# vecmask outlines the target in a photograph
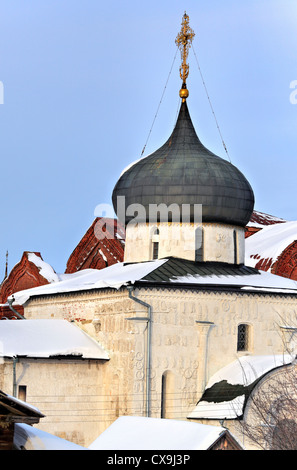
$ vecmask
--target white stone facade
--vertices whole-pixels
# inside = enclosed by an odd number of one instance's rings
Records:
[[[244,264],[244,245],[245,241],[244,234],[244,228],[225,224],[213,223],[169,223],[148,224],[146,223],[128,224],[126,228],[125,262],[133,263],[147,261],[157,258],[164,258],[172,256],[188,260],[208,262],[206,261],[222,262],[233,264]],[[158,249],[154,252],[154,247]]]
[[[284,339],[282,326],[293,324],[296,317],[297,304],[295,296],[234,292],[199,289],[163,288],[136,288],[132,295],[151,305],[150,384],[149,408],[151,416],[186,419],[200,398],[210,377],[221,368],[243,355],[271,355],[284,353],[287,345]],[[26,319],[43,318],[66,319],[75,322],[106,349],[111,360],[92,369],[87,367],[98,387],[97,393],[101,398],[101,412],[106,417],[97,423],[96,432],[101,432],[120,415],[147,415],[147,397],[146,388],[148,351],[147,346],[148,335],[147,308],[130,299],[126,286],[118,290],[109,289],[31,299],[25,307]],[[238,327],[241,323],[248,325],[249,336],[245,351],[237,351]],[[55,434],[60,427],[55,423],[45,423],[44,429]],[[68,432],[82,426],[72,422]],[[77,369],[73,368],[72,383],[76,382]],[[23,381],[28,372],[24,370]],[[71,392],[66,399],[71,400]],[[57,404],[52,405],[58,410]],[[92,440],[89,436],[85,441]]]

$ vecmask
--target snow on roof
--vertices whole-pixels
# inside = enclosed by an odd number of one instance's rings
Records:
[[[166,260],[157,260],[148,262],[132,264],[117,263],[100,270],[94,269],[85,269],[72,274],[68,274],[60,275],[60,281],[58,282],[30,289],[28,289],[12,294],[15,300],[15,304],[22,305],[32,296],[47,295],[85,290],[111,287],[112,288],[118,289],[122,286],[140,279],[156,268],[163,264]]]
[[[48,358],[58,356],[70,356],[79,357],[85,359],[101,359],[105,360],[109,359],[107,352],[94,340],[73,323],[63,320],[51,320],[0,320],[0,357],[15,357],[24,356],[29,357]]]
[[[61,280],[47,285],[24,290],[13,294],[9,299],[14,298],[17,305],[23,305],[32,297],[37,296],[59,294],[63,293],[106,288],[111,288],[118,289],[124,285],[133,284],[137,281],[154,282],[144,279],[151,273],[167,263],[169,259],[161,259],[147,262],[126,264],[122,263],[118,263],[100,270],[94,269],[85,269],[72,274],[63,274],[59,276]],[[172,276],[168,282],[177,283],[195,284],[198,286],[206,285],[221,286],[236,286],[241,289],[259,290],[281,293],[290,293],[297,294],[297,282],[293,280],[262,271],[257,270],[255,273],[243,276],[234,274],[230,275],[225,274],[219,275],[215,273],[206,275],[192,274],[181,276]]]
[[[217,275],[215,274],[207,276],[192,275],[190,274],[186,276],[175,277],[170,280],[173,282],[202,285],[219,285],[238,286],[243,290],[261,290],[271,292],[293,293],[297,294],[297,281],[289,279],[259,270],[257,273],[244,276],[240,275]]]
[[[246,399],[245,394],[242,394],[229,401],[214,402],[210,402],[202,400],[200,401],[192,413],[187,417],[190,419],[218,419],[222,420],[227,419],[236,419],[242,415],[245,402]]]
[[[85,450],[89,450],[85,448],[51,434],[48,433],[27,424],[17,423],[14,427],[14,446],[19,450]]]
[[[168,419],[137,417],[124,416],[119,418],[104,431],[88,448],[92,450],[192,450],[206,450],[219,439],[221,435],[227,431],[223,427],[200,424],[191,422]]]
[[[286,222],[286,220],[264,213],[258,211],[254,211],[247,226],[252,227],[257,227],[261,228],[271,224],[275,224],[282,223]]]
[[[0,391],[0,401],[3,407],[7,401],[9,401],[21,406],[21,407],[26,409],[31,412],[40,416],[40,417],[44,417],[44,416],[38,408],[30,404],[10,395],[9,395],[2,391]]]
[[[279,224],[276,224],[265,227],[260,231],[246,239],[245,244],[245,264],[254,267],[258,263],[260,259],[266,259],[271,260],[270,267],[271,267],[285,249],[297,239],[297,221],[292,221]]]
[[[30,252],[28,252],[28,260],[34,264],[36,265],[39,270],[41,276],[45,278],[49,283],[56,282],[60,280],[59,276],[48,263],[44,262],[41,258],[34,253]]]
[[[207,385],[202,398],[188,418],[205,419],[234,419],[242,415],[247,396],[250,392],[250,386],[267,373],[274,369],[291,363],[294,359],[291,355],[265,355],[261,356],[244,356],[227,365],[212,376]],[[225,399],[230,396],[229,400]]]
[[[209,388],[216,383],[225,379],[230,385],[242,385],[246,386],[252,384],[257,379],[266,373],[275,368],[291,363],[294,358],[288,354],[286,355],[243,356],[234,361],[223,368],[215,374],[213,376],[209,381],[206,388]]]

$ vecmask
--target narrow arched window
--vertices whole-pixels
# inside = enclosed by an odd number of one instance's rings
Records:
[[[238,326],[237,339],[237,351],[246,351],[249,349],[250,335],[250,330],[249,325],[245,324],[239,324]]]
[[[198,227],[195,231],[195,261],[198,262],[202,262],[203,260],[203,229],[202,227]]]
[[[176,408],[175,397],[175,380],[173,372],[169,371],[165,371],[162,376],[161,391],[161,418],[167,418],[171,419],[174,418],[174,413]]]
[[[159,255],[159,235],[160,233],[158,228],[154,228],[152,232],[151,233],[152,246],[151,251],[152,249],[151,256],[151,257],[153,260],[158,259]]]
[[[159,242],[153,242],[153,260],[158,259],[159,249]]]
[[[238,248],[237,233],[235,229],[233,232],[233,237],[234,253],[234,264],[238,264]]]

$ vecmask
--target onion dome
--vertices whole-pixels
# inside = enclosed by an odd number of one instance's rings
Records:
[[[211,152],[200,141],[193,126],[186,101],[189,95],[186,83],[189,72],[187,61],[190,46],[195,35],[194,31],[189,27],[189,16],[185,13],[183,17],[182,28],[176,39],[176,44],[181,52],[182,63],[180,69],[180,76],[182,83],[180,94],[182,101],[176,125],[171,135],[162,147],[150,155],[139,160],[125,171],[120,177],[113,191],[112,199],[115,211],[121,222],[126,224],[136,217],[137,222],[170,222],[169,206],[174,205],[180,210],[174,212],[174,221],[177,221],[177,212],[179,212],[178,221],[182,222],[183,205],[187,205],[187,218],[190,214],[190,222],[195,220],[195,205],[202,204],[202,222],[222,223],[239,226],[244,226],[249,222],[254,206],[254,196],[251,186],[244,176],[235,166]],[[158,217],[152,221],[150,207],[162,205],[167,205],[166,220],[162,220],[163,214],[159,213]],[[142,210],[135,215],[126,209],[134,204],[141,205]],[[124,200],[125,215],[120,214],[123,208],[118,206],[118,199],[121,195]]]
[[[191,208],[191,221],[193,221],[194,211],[194,204],[202,204],[202,222],[222,223],[240,226],[245,226],[248,222],[253,211],[254,203],[254,196],[252,188],[246,178],[235,166],[211,152],[202,144],[197,135],[191,120],[186,100],[183,99],[175,127],[171,135],[164,145],[150,155],[141,159],[124,171],[115,186],[112,197],[114,209],[118,216],[117,196],[125,196],[125,214],[129,205],[140,204],[145,208],[146,222],[149,222],[149,204],[155,204],[178,205],[182,215],[182,204],[188,204]],[[125,215],[125,224],[135,217]]]

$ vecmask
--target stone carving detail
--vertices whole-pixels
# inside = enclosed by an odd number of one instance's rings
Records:
[[[221,233],[218,233],[216,236],[216,241],[219,243],[226,243],[226,235]]]

